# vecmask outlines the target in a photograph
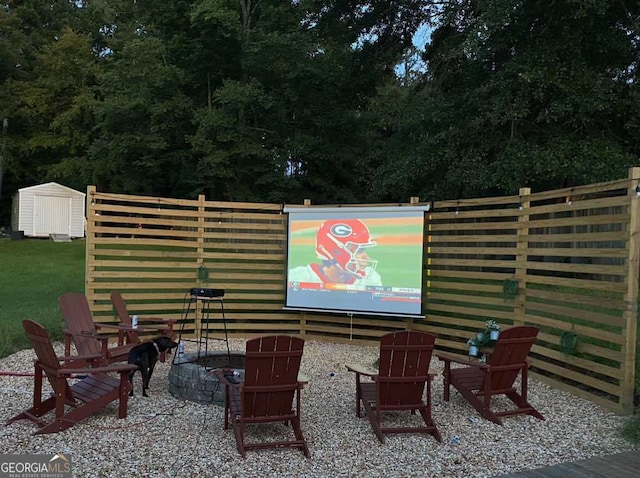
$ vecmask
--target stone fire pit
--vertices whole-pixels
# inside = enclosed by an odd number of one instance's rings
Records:
[[[224,405],[224,386],[220,384],[213,371],[219,368],[233,368],[239,373],[239,379],[244,380],[245,352],[210,351],[205,354],[201,353],[187,353],[180,357],[176,357],[171,366],[168,377],[169,391],[174,397],[203,404]]]

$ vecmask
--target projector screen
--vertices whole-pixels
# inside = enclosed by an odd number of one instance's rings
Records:
[[[283,211],[289,214],[288,233],[287,283],[285,308],[371,314],[420,316],[422,302],[423,247],[424,213],[429,207],[416,206],[396,207],[320,207],[316,208],[287,206]]]

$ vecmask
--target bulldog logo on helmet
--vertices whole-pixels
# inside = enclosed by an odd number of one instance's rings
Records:
[[[371,238],[369,230],[365,224],[359,219],[345,219],[343,220],[327,220],[321,225],[316,238],[316,256],[332,265],[337,265],[346,272],[358,278],[365,278],[370,270],[376,269],[377,261],[369,258],[364,249],[377,245]]]
[[[348,225],[343,223],[339,223],[331,227],[331,232],[334,236],[339,237],[346,237],[351,235],[353,231],[351,227]]]

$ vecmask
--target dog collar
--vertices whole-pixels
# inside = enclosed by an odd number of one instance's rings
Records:
[[[152,342],[157,352],[160,353],[159,347],[156,342]]]

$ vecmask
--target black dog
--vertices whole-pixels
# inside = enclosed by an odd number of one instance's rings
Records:
[[[160,336],[155,338],[151,341],[142,343],[132,348],[128,357],[128,364],[136,364],[142,376],[142,394],[146,397],[148,396],[146,391],[149,387],[149,383],[157,360],[160,353],[169,350],[178,346],[178,344],[170,338],[166,336]],[[136,369],[129,373],[129,379],[131,386],[130,396],[134,396],[133,387],[133,379]]]

